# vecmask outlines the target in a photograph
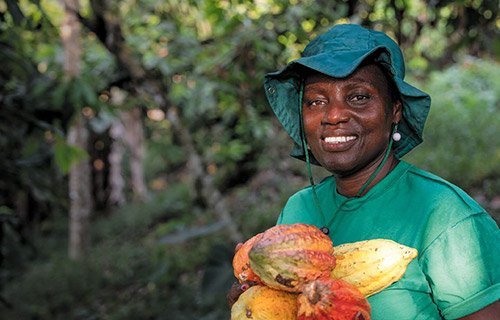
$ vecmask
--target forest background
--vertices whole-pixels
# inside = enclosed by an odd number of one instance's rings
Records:
[[[283,204],[292,193],[308,184],[303,163],[288,157],[292,143],[271,114],[263,90],[263,76],[282,67],[297,56],[311,38],[338,23],[355,23],[386,32],[400,44],[406,56],[409,81],[431,94],[433,102],[425,133],[425,142],[404,159],[460,185],[500,221],[500,45],[499,1],[485,0],[438,1],[428,0],[299,1],[295,0],[101,0],[0,0],[0,319],[228,319],[229,311],[224,297],[233,279],[231,261],[235,244],[273,225]],[[327,174],[315,167],[314,176],[321,177]]]

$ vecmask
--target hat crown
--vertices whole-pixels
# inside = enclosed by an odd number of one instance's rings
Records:
[[[370,30],[358,25],[348,24],[341,24],[333,27],[323,34],[317,37],[308,44],[304,50],[302,56],[309,57],[321,54],[334,54],[340,52],[348,52],[371,51],[378,47],[384,48],[388,51],[389,56],[381,55],[380,58],[390,65],[395,76],[404,80],[405,72],[405,67],[403,55],[397,43],[384,33],[378,31]]]

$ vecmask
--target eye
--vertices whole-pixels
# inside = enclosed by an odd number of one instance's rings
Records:
[[[367,94],[354,94],[349,97],[349,101],[355,103],[363,103],[367,101],[371,98],[371,96]]]
[[[326,101],[322,99],[309,99],[304,101],[305,106],[311,107],[315,107],[322,106],[326,104]]]
[[[325,103],[324,101],[320,100],[313,100],[309,102],[309,105],[314,106],[324,105]]]

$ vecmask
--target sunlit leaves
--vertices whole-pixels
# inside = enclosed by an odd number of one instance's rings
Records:
[[[54,149],[54,156],[55,162],[61,171],[65,174],[69,173],[71,166],[75,164],[88,158],[88,155],[86,151],[76,146],[69,144],[61,137],[57,137],[55,140]]]
[[[119,21],[127,44],[133,50],[132,54],[145,69],[160,75],[167,101],[182,111],[183,121],[194,130],[194,136],[212,137],[214,143],[224,145],[234,141],[257,149],[266,137],[266,121],[269,111],[262,89],[262,80],[265,73],[277,70],[293,59],[297,58],[309,40],[335,23],[358,22],[386,31],[396,39],[401,41],[411,72],[424,76],[431,66],[429,60],[437,60],[447,53],[450,38],[464,13],[481,16],[482,21],[488,22],[496,19],[493,1],[471,0],[456,2],[438,2],[431,8],[426,1],[386,0],[370,0],[360,1],[350,8],[348,1],[244,0],[211,0],[205,1],[183,0],[158,1],[154,0],[107,1]],[[31,93],[27,99],[31,103],[38,100],[44,108],[59,110],[68,107],[79,109],[90,107],[96,112],[108,99],[97,99],[109,93],[109,84],[122,79],[124,74],[113,56],[91,31],[82,28],[82,40],[85,48],[82,58],[82,77],[70,82],[63,81],[61,72],[62,52],[57,39],[58,28],[62,15],[62,8],[57,0],[30,1],[18,1],[20,11],[28,23],[1,35],[20,56],[32,60],[33,64],[15,63],[11,67],[19,77],[35,73],[42,74],[51,81],[36,80],[29,85],[19,86],[15,76],[8,84],[18,89],[16,97],[22,96],[21,89]],[[139,96],[130,88],[125,88],[127,99],[116,108],[144,104],[149,108],[159,108],[155,99],[148,96]],[[81,1],[81,15],[91,21],[94,16],[88,1]],[[233,133],[227,136],[218,134],[220,125]],[[469,35],[480,33],[478,27],[474,26],[467,31]],[[13,17],[6,14],[7,23],[14,24]],[[232,161],[239,157],[227,156],[230,152],[223,156]],[[7,11],[6,4],[0,10]],[[10,5],[18,2],[8,1]]]

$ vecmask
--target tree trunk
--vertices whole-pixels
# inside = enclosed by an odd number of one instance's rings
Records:
[[[142,201],[147,199],[147,188],[145,183],[144,172],[145,141],[143,124],[142,121],[142,111],[138,108],[134,108],[121,113],[121,118],[125,129],[124,132],[124,139],[130,152],[131,185],[133,193],[135,199]]]
[[[110,129],[111,145],[111,150],[108,158],[110,167],[109,176],[109,184],[110,188],[109,205],[121,207],[126,201],[125,192],[124,194],[125,181],[123,175],[123,168],[122,163],[125,152],[125,147],[123,141],[123,137],[125,133],[125,129],[121,121],[117,117],[113,122]]]
[[[69,245],[68,252],[70,258],[76,260],[82,258],[88,248],[89,242],[89,222],[92,206],[91,183],[91,168],[88,160],[84,160],[72,166],[69,175],[69,197],[70,201],[69,224]],[[68,80],[78,76],[80,72],[80,58],[81,54],[80,35],[80,24],[78,20],[77,13],[79,9],[79,0],[62,0],[65,8],[64,19],[61,28],[61,34],[64,51],[64,69],[65,75]],[[73,123],[70,127],[68,133],[67,142],[84,150],[88,149],[89,134],[85,124],[86,121],[81,112],[77,110]]]
[[[91,168],[87,158],[73,165],[70,171],[69,176],[70,220],[69,218],[69,255],[71,259],[78,260],[84,256],[89,246],[89,238],[90,218],[93,201],[91,193]],[[76,120],[69,130],[68,137],[68,143],[79,147],[87,151],[87,146],[89,135],[88,131],[85,126],[85,120],[79,113]]]

